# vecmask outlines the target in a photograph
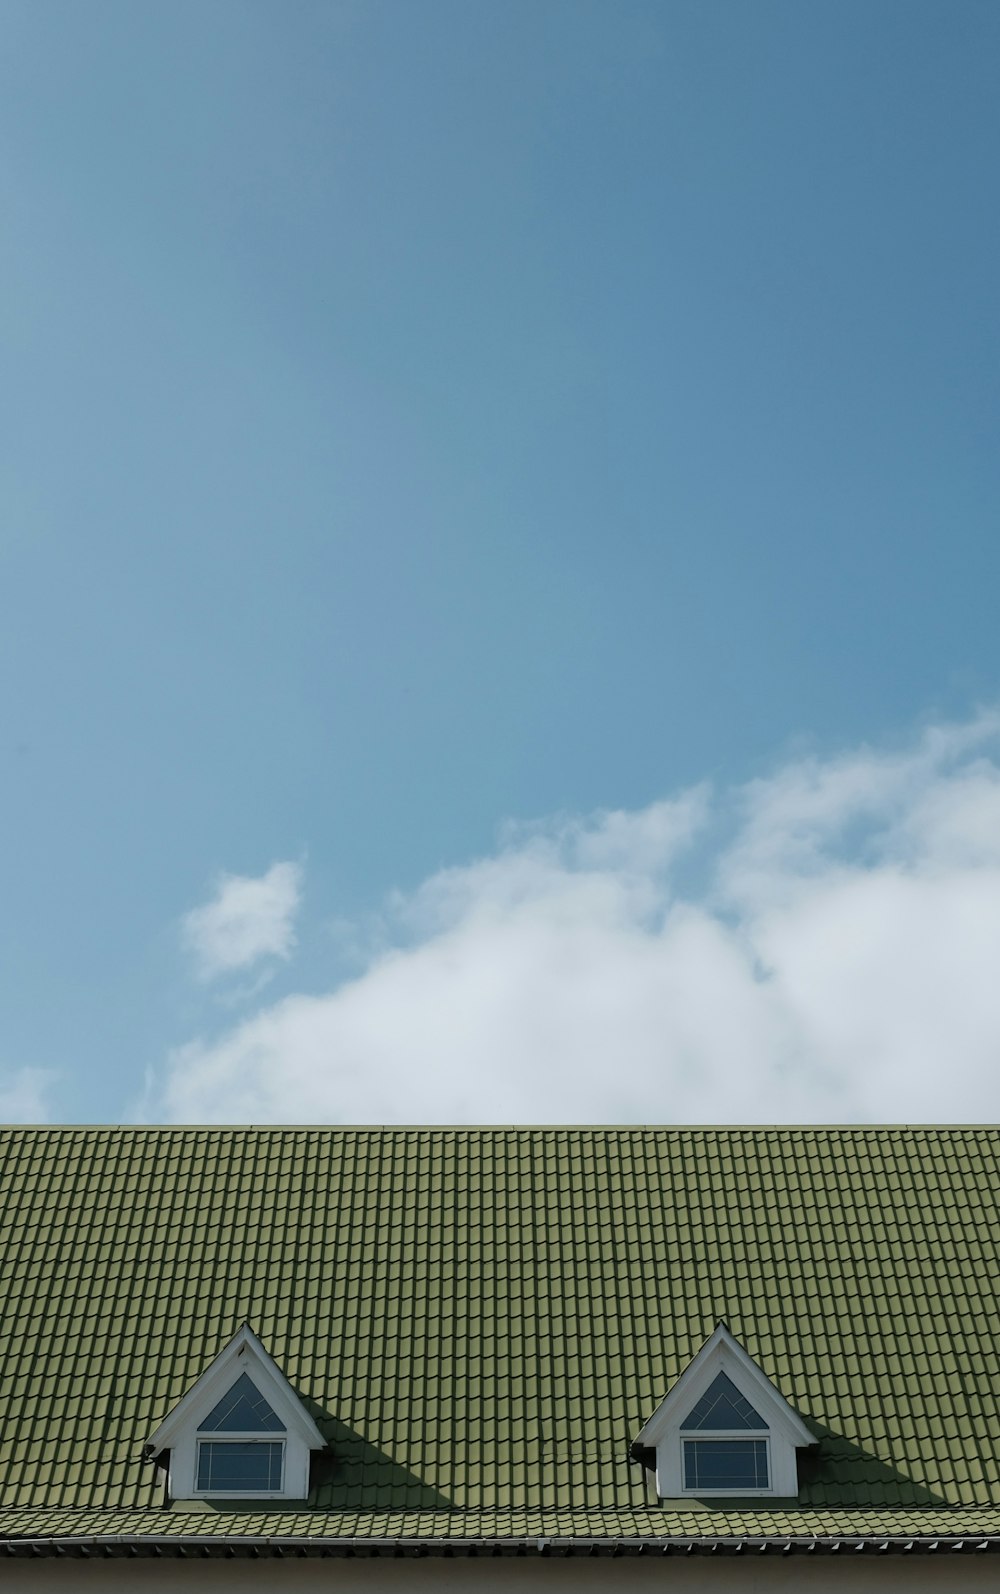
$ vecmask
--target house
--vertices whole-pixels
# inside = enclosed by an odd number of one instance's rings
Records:
[[[0,1572],[6,1589],[338,1589],[347,1594],[521,1588],[536,1594],[630,1584],[673,1590],[982,1589],[1000,1586],[1000,1131],[988,1128],[681,1129],[12,1128],[0,1135]]]

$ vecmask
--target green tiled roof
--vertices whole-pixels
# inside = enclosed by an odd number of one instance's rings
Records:
[[[635,1537],[758,1531],[872,1533],[904,1533],[999,1532],[1000,1450],[1000,1336],[997,1332],[1000,1132],[992,1129],[78,1129],[10,1129],[0,1135],[0,1536],[90,1533],[251,1533],[372,1538]],[[648,1473],[628,1458],[631,1440],[721,1318],[817,1435],[818,1452],[797,1504],[741,1512],[658,1507]],[[329,1441],[306,1511],[163,1507],[163,1474],[141,1459],[142,1444],[244,1320],[251,1322]]]

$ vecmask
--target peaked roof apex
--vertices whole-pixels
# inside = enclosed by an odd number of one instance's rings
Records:
[[[326,1441],[285,1375],[249,1324],[244,1322],[229,1342],[223,1347],[150,1436],[145,1447],[148,1453],[157,1454],[173,1445],[179,1433],[206,1416],[239,1372],[253,1370],[254,1381],[262,1386],[261,1391],[289,1427],[297,1431],[311,1449],[325,1449]]]
[[[683,1421],[689,1406],[695,1402],[720,1370],[725,1371],[760,1412],[768,1427],[780,1427],[796,1447],[810,1447],[817,1441],[798,1414],[723,1321],[719,1320],[715,1329],[675,1381],[657,1409],[644,1425],[636,1441],[637,1445],[654,1446],[667,1429]]]

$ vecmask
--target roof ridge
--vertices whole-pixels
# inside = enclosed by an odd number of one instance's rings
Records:
[[[24,1133],[82,1132],[97,1133],[238,1133],[271,1134],[304,1133],[349,1135],[428,1134],[467,1134],[472,1135],[588,1133],[606,1135],[676,1134],[681,1135],[849,1134],[864,1135],[894,1134],[990,1133],[1000,1131],[1000,1122],[909,1123],[731,1124],[599,1124],[595,1123],[455,1124],[442,1123],[372,1124],[284,1123],[195,1123],[152,1124],[68,1122],[60,1123],[11,1123],[0,1123],[0,1130]]]

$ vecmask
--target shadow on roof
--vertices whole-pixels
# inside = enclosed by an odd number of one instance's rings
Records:
[[[851,1441],[844,1435],[804,1417],[817,1439],[816,1450],[799,1452],[799,1508],[826,1506],[865,1506],[950,1507],[956,1503]]]
[[[300,1507],[309,1510],[454,1510],[454,1502],[373,1444],[296,1387],[295,1393],[328,1442],[329,1453],[312,1454],[310,1473],[310,1494]],[[288,1513],[301,1503],[287,1500],[204,1500],[203,1506],[228,1514]]]
[[[300,1395],[302,1402],[327,1440],[331,1454],[313,1456],[310,1478],[310,1506],[321,1509],[379,1509],[410,1510],[454,1509],[454,1502],[309,1397]]]

